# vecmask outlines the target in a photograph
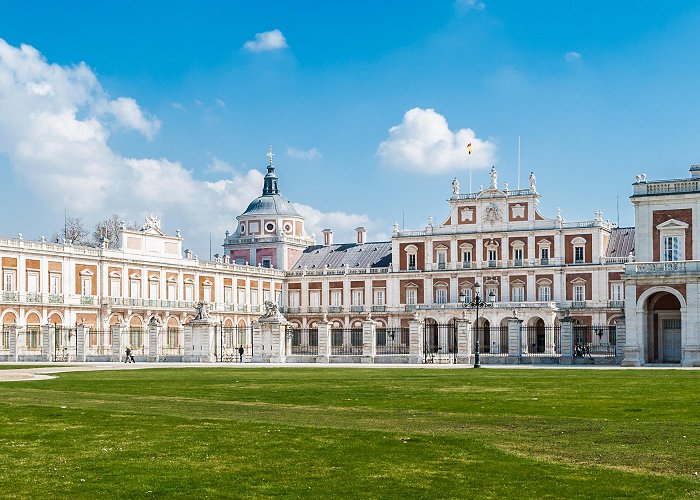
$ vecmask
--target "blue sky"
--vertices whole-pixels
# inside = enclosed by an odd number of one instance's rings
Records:
[[[300,205],[312,233],[331,226],[338,241],[351,240],[354,226],[367,226],[370,239],[387,239],[394,221],[413,229],[424,226],[429,216],[444,220],[453,176],[460,180],[462,193],[468,191],[468,169],[473,168],[473,189],[488,182],[487,169],[494,163],[501,180],[516,188],[517,138],[521,137],[521,186],[531,170],[536,173],[543,215],[553,217],[558,205],[565,220],[591,220],[596,209],[615,222],[618,197],[621,226],[633,225],[633,212],[628,200],[634,175],[644,172],[651,178],[685,177],[690,163],[699,162],[700,130],[693,124],[700,111],[700,8],[696,2],[501,2],[459,0],[422,2],[4,2],[0,25],[0,191],[6,212],[0,223],[0,235],[48,236],[62,224],[64,210],[91,224],[116,212],[129,221],[140,221],[148,211],[161,216],[166,232],[182,229],[188,247],[207,258],[210,232],[216,251],[226,229],[233,230],[235,218],[261,189],[268,144],[272,143],[283,195]],[[471,161],[463,155],[467,139],[476,145]]]

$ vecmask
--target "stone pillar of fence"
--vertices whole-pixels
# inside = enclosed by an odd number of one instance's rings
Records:
[[[363,322],[363,352],[361,360],[362,363],[373,363],[376,355],[376,322],[368,318],[368,319]]]
[[[19,335],[18,328],[16,324],[6,325],[4,328],[8,331],[9,341],[10,357],[10,361],[18,361],[19,357],[19,352],[18,346],[19,342],[18,335]]]
[[[518,362],[520,359],[523,351],[521,347],[523,331],[522,326],[523,320],[516,317],[510,317],[507,324],[508,330],[508,355],[510,362]]]
[[[253,333],[254,341],[257,337],[258,343],[254,343],[254,353],[253,362],[263,362],[282,363],[286,361],[286,346],[287,342],[286,333],[286,322],[276,317],[261,317],[254,325]]]
[[[82,362],[86,362],[87,346],[87,336],[90,328],[83,324],[81,324],[76,326],[76,361]]]
[[[624,347],[626,343],[626,323],[624,317],[617,320],[616,325],[615,352],[615,356],[621,358],[624,354]]]
[[[44,361],[49,362],[53,362],[53,356],[55,348],[55,334],[54,336],[55,327],[54,325],[46,324],[41,326],[42,348],[42,357]]]
[[[150,362],[156,362],[160,361],[162,351],[161,348],[161,336],[162,326],[153,321],[149,323],[147,330],[148,332],[148,355],[147,360]]]
[[[423,363],[424,359],[423,352],[423,322],[416,319],[409,321],[409,342],[410,346],[409,353],[409,363],[416,364]]]
[[[329,363],[331,342],[330,335],[330,324],[325,320],[318,323],[318,349],[317,362],[322,363]]]
[[[470,330],[470,321],[463,318],[456,321],[457,335],[457,352],[456,363],[466,364],[469,363],[471,355],[471,345],[469,332]]]
[[[185,329],[185,347],[183,361],[188,362],[211,362],[215,361],[214,355],[215,325],[208,319],[194,320],[188,324],[184,325]]]
[[[572,364],[573,348],[573,321],[569,316],[560,320],[561,328],[560,327],[561,343],[561,364]]]
[[[125,356],[122,347],[122,331],[125,325],[118,323],[110,326],[110,330],[111,338],[111,345],[112,349],[111,354],[111,361],[124,361],[123,356]]]

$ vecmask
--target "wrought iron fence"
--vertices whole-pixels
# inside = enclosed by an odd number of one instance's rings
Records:
[[[291,336],[291,354],[296,355],[318,355],[318,329],[316,328],[305,329],[297,328],[293,328],[288,332]]]
[[[425,363],[445,362],[456,363],[457,349],[457,330],[456,325],[452,323],[448,324],[428,323],[424,324],[423,354]]]
[[[477,328],[477,334],[479,335],[480,343],[482,347],[482,354],[493,356],[507,356],[509,353],[508,330],[508,326],[501,326],[493,327],[485,326]]]
[[[162,329],[160,333],[161,337],[160,347],[162,356],[178,356],[183,354],[184,334],[184,329],[180,327],[167,327]]]
[[[378,328],[376,331],[376,355],[398,355],[409,354],[409,328],[400,328]]]
[[[363,332],[362,328],[341,329],[331,329],[331,355],[362,355],[363,351]]]
[[[107,355],[111,354],[111,332],[108,330],[104,330],[90,329],[87,336],[86,353],[88,355]]]
[[[523,327],[523,337],[525,345],[523,347],[523,354],[527,356],[549,356],[561,353],[561,334],[559,326],[547,325],[535,325],[533,326],[527,326]]]
[[[574,325],[573,330],[573,355],[576,357],[614,357],[616,354],[616,326],[612,325]]]
[[[245,326],[221,327],[217,326],[217,360],[224,362],[242,362],[253,356],[253,331],[252,326]],[[243,353],[239,353],[242,347]]]

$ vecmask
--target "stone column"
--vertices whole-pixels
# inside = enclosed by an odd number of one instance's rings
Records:
[[[256,353],[253,359],[254,362],[261,362],[284,363],[286,360],[286,346],[287,342],[286,335],[286,321],[277,317],[272,317],[266,318],[264,317],[254,324],[254,339],[256,338],[255,331],[259,331],[257,337],[259,343],[255,344],[254,352]]]
[[[125,354],[122,349],[122,330],[125,325],[119,324],[115,324],[110,327],[112,340],[111,344],[112,346],[111,361],[123,361],[123,357]]]
[[[471,348],[471,340],[470,329],[471,323],[468,319],[457,319],[457,363],[464,364],[468,364],[472,355]]]
[[[409,322],[409,341],[410,345],[409,352],[409,363],[416,364],[424,363],[424,354],[422,329],[423,323],[416,319],[414,319]]]
[[[87,346],[87,336],[90,328],[84,325],[85,324],[81,324],[76,326],[76,361],[82,362],[86,362]]]
[[[55,326],[47,324],[41,326],[42,346],[42,356],[45,362],[52,362],[55,348]]]
[[[572,364],[573,348],[573,321],[569,316],[560,320],[561,327],[560,331],[561,337],[561,365],[567,365]]]
[[[363,354],[361,360],[362,363],[374,363],[376,354],[376,322],[368,318],[368,319],[363,322]]]
[[[623,356],[624,348],[626,341],[626,323],[624,318],[619,318],[616,323],[616,335],[615,356],[620,358]]]
[[[18,328],[16,324],[4,326],[4,328],[8,331],[9,339],[10,356],[9,359],[11,361],[18,361]]]
[[[330,355],[330,348],[331,344],[329,323],[325,320],[318,323],[318,351],[317,362],[322,363],[328,363]]]
[[[147,332],[148,330],[148,355],[147,360],[150,362],[155,362],[160,361],[161,355],[161,335],[162,327],[156,323],[148,324]]]
[[[508,353],[509,361],[513,363],[520,363],[522,352],[521,340],[522,342],[522,323],[524,322],[516,317],[512,317],[508,319]]]
[[[251,362],[256,362],[258,363],[263,361],[263,355],[267,353],[265,353],[265,347],[263,342],[261,329],[260,325],[257,321],[252,323],[252,348],[253,354],[251,358]]]

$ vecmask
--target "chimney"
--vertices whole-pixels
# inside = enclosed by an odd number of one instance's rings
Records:
[[[192,259],[193,257],[193,253],[188,249],[187,248],[184,252],[185,258],[188,259]]]
[[[366,232],[365,228],[360,226],[360,227],[355,228],[356,233],[357,237],[357,244],[365,244],[366,242]]]
[[[330,229],[323,229],[322,232],[323,234],[324,246],[329,246],[333,245],[333,231]]]

